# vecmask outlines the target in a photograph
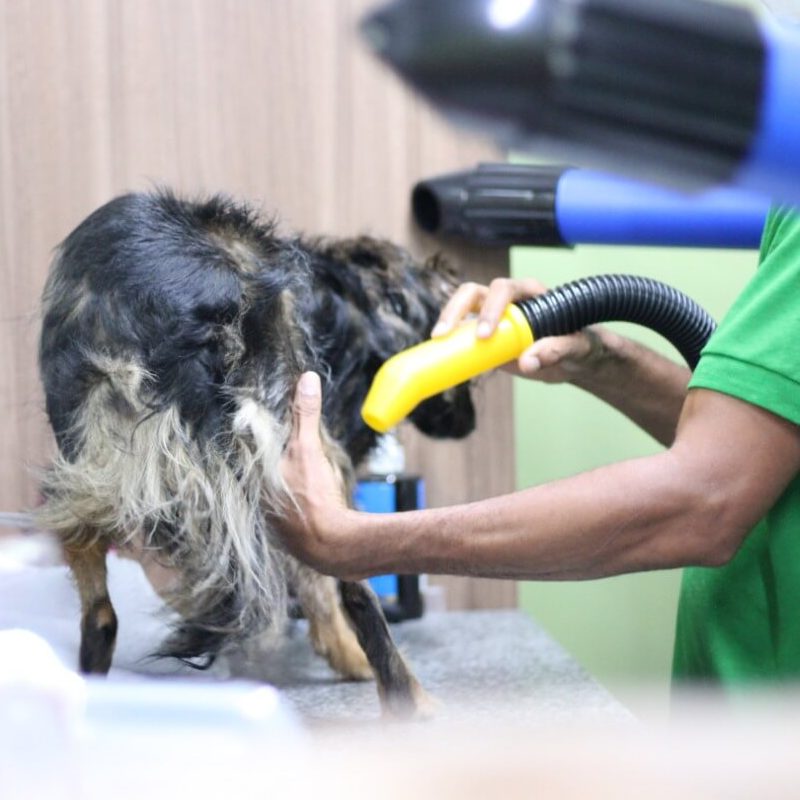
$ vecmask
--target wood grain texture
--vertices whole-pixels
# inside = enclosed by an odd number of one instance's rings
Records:
[[[0,510],[19,510],[36,502],[36,482],[30,471],[45,461],[52,445],[44,417],[36,367],[39,298],[53,249],[86,214],[118,193],[165,184],[185,193],[223,191],[246,198],[279,219],[285,229],[330,234],[378,233],[409,245],[422,255],[441,246],[412,232],[408,207],[409,189],[417,179],[499,157],[485,143],[456,131],[415,98],[363,48],[355,32],[357,20],[371,2],[359,0],[0,0],[0,371]],[[478,393],[482,409],[479,433],[463,444],[433,444],[408,433],[409,464],[428,478],[430,504],[458,502],[514,489],[510,383],[503,376],[486,380]],[[514,605],[516,592],[512,583],[447,581],[459,605]],[[459,253],[468,276],[485,281],[507,271],[506,253]]]

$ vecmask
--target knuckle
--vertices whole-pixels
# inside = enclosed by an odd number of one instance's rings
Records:
[[[546,286],[536,279],[530,278],[523,281],[522,286],[525,291],[535,294],[541,294],[547,292],[548,290]]]
[[[490,282],[489,289],[492,293],[504,292],[508,292],[511,284],[511,280],[507,278],[499,277],[494,279]]]
[[[475,282],[470,281],[461,285],[455,294],[453,299],[459,302],[471,302],[473,298],[481,296],[484,289],[481,285]]]

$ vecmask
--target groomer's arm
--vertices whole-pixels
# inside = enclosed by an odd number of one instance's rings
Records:
[[[692,389],[685,404],[673,447],[650,457],[620,463],[516,493],[466,505],[397,514],[372,515],[347,509],[322,451],[318,433],[321,400],[318,377],[308,372],[300,382],[294,405],[294,428],[284,462],[284,475],[298,502],[286,523],[286,543],[297,556],[326,573],[352,578],[382,573],[434,573],[534,579],[581,579],[690,564],[719,565],[731,558],[750,529],[773,504],[800,467],[800,428],[759,408],[719,393]]]
[[[600,326],[593,326],[572,335],[542,338],[526,350],[510,370],[517,375],[548,383],[570,383],[589,392],[618,410],[667,447],[673,442],[690,375],[690,370],[631,340]],[[446,334],[470,312],[478,313],[478,338],[491,337],[508,303],[545,293],[546,287],[534,279],[513,279],[497,278],[488,286],[470,282],[460,286],[443,309],[434,331],[435,336]]]

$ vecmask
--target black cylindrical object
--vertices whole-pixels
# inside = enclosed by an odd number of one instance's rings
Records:
[[[484,244],[508,245],[523,243],[534,243],[540,246],[568,246],[562,237],[556,219],[556,194],[559,180],[567,168],[563,166],[532,166],[500,163],[496,164],[480,164],[476,169],[421,181],[412,189],[412,210],[416,221],[426,232],[459,237]]]

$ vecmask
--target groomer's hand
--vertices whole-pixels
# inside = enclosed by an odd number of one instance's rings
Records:
[[[320,436],[321,407],[322,403],[320,379],[316,373],[306,371],[298,381],[292,408],[292,430],[281,464],[282,475],[291,495],[281,525],[284,541],[291,553],[304,562],[327,574],[335,574],[339,577],[357,577],[343,574],[343,562],[349,547],[347,531],[353,527],[357,513],[348,508],[343,495],[341,479],[325,455]]]
[[[603,353],[602,332],[600,328],[590,327],[578,333],[564,336],[543,338],[537,341],[521,355],[517,361],[506,366],[507,370],[515,374],[549,383],[557,383],[573,381],[586,371],[592,369]],[[474,282],[463,283],[456,291],[442,310],[439,319],[432,332],[434,338],[447,334],[470,313],[478,313],[477,338],[489,338],[495,330],[505,309],[509,303],[543,294],[548,289],[535,279],[524,279],[518,280],[499,278],[492,281],[488,287]]]

